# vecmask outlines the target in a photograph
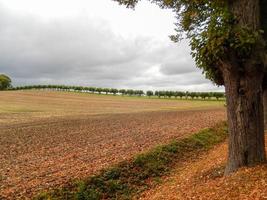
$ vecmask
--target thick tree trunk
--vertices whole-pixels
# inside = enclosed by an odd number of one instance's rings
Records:
[[[264,91],[263,95],[263,99],[264,111],[264,127],[266,131],[267,129],[267,87]]]
[[[244,74],[240,75],[238,71],[231,70],[228,66],[224,66],[223,70],[227,100],[227,109],[229,132],[229,144],[228,163],[225,172],[227,174],[235,171],[242,166],[252,166],[256,164],[265,162],[264,126],[263,119],[262,83],[262,72],[251,72],[248,74]]]
[[[262,88],[263,86],[263,99],[264,115],[264,128],[266,133],[267,129],[267,76],[266,67],[265,69],[264,78]],[[267,56],[266,54],[265,62],[265,66],[267,66]]]
[[[229,142],[228,161],[225,174],[228,174],[235,171],[239,168],[245,166],[252,166],[256,164],[265,162],[266,157],[265,153],[264,132],[263,94],[262,86],[263,80],[263,70],[264,68],[259,55],[263,52],[261,42],[257,43],[250,57],[245,60],[240,60],[235,51],[229,52],[228,59],[222,61],[220,68],[223,75],[226,92],[228,124],[229,128]],[[241,27],[248,27],[252,30],[256,31],[260,29],[260,13],[259,0],[236,0],[234,1],[229,1],[229,8],[235,17],[237,22],[236,26]]]

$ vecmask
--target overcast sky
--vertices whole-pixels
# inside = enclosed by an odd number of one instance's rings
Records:
[[[134,11],[125,8],[110,0],[0,0],[0,73],[8,74],[13,80],[14,85],[43,84],[59,84],[140,89],[168,89],[175,90],[208,91],[222,90],[204,78],[200,70],[196,68],[190,54],[190,49],[186,41],[176,44],[171,42],[168,36],[174,33],[174,14],[168,10],[163,10],[145,1],[139,4]]]

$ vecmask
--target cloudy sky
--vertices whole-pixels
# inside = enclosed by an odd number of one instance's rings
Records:
[[[125,8],[110,0],[6,0],[0,0],[0,73],[8,74],[13,80],[14,85],[41,84],[60,84],[141,89],[165,89],[199,91],[210,91],[223,90],[214,85],[204,78],[200,70],[196,68],[190,54],[190,50],[186,41],[174,45],[167,37],[174,33],[174,14],[168,10],[163,10],[145,1],[139,4],[134,11]]]

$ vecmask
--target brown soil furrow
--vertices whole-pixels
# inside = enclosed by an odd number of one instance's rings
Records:
[[[33,124],[22,125],[6,128],[1,127],[0,148],[0,194],[8,199],[28,198],[39,191],[67,183],[71,179],[82,178],[88,176],[105,167],[131,157],[136,154],[147,150],[156,145],[166,143],[173,139],[180,138],[204,128],[213,126],[216,123],[226,119],[224,108],[216,109],[190,111],[162,111],[125,114],[101,115],[95,117],[83,115],[74,119],[67,117],[64,120],[60,119],[48,120],[37,125]]]

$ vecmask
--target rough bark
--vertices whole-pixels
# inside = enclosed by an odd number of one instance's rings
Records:
[[[265,63],[264,61],[265,67],[265,71],[263,85],[263,91],[264,91],[263,95],[264,113],[264,127],[266,131],[267,129],[267,54],[265,50]],[[264,37],[265,45],[267,42],[267,7],[267,1],[265,0],[260,0],[260,5],[261,11],[260,15],[261,19],[261,29],[264,30]]]
[[[229,144],[228,163],[225,172],[227,174],[235,171],[239,168],[245,166],[252,166],[256,164],[265,162],[266,157],[265,153],[264,132],[263,94],[262,85],[263,82],[264,66],[259,57],[259,56],[263,51],[261,45],[256,44],[252,54],[245,62],[237,57],[234,52],[229,52],[229,55],[228,59],[222,62],[220,67],[223,74],[227,100],[227,110],[229,130]],[[251,28],[253,30],[258,30],[260,27],[260,15],[259,0],[236,0],[230,2],[229,7],[237,20],[237,25],[243,27],[243,26]]]
[[[259,163],[265,162],[264,130],[263,121],[263,113],[262,90],[262,72],[255,72],[255,74],[251,74],[240,75],[238,71],[234,71],[224,64],[223,70],[227,100],[227,109],[229,132],[229,145],[228,162],[225,173],[228,174],[235,171],[242,166],[252,166]]]
[[[263,95],[263,99],[264,111],[264,127],[266,131],[267,129],[267,87],[264,91]]]

